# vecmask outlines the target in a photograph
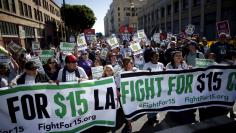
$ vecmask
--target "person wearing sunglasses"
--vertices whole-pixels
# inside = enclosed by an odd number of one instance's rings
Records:
[[[60,68],[60,66],[58,64],[56,59],[52,57],[48,59],[47,62],[43,67],[45,72],[51,80],[55,81],[56,80],[57,80],[58,75]]]
[[[45,74],[40,73],[37,69],[39,68],[34,61],[28,61],[27,63],[26,61],[25,68],[24,66],[25,71],[17,80],[17,85],[22,84],[30,85],[38,83],[43,83],[47,82],[52,83],[53,81],[49,79],[49,77]]]

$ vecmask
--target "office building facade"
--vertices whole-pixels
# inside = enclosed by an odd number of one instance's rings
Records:
[[[216,22],[222,21],[224,20],[228,20],[230,27],[231,32],[231,36],[236,36],[236,25],[235,27],[236,19],[236,2],[233,0],[148,0],[147,2],[138,13],[138,29],[144,29],[146,33],[149,37],[155,32],[161,31],[165,32],[169,32],[177,34],[183,31],[188,24],[195,25],[195,33],[199,33],[201,36],[205,36],[210,40],[215,40],[217,33],[216,26]]]
[[[52,45],[58,45],[60,39],[64,37],[63,23],[61,19],[60,11],[60,7],[52,0],[0,0],[0,45],[6,46],[12,41],[17,44],[21,45],[23,47],[31,49],[32,42],[37,42],[41,44],[41,48],[48,48]]]

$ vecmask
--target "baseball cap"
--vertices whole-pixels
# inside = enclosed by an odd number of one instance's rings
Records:
[[[77,58],[73,55],[68,55],[67,57],[66,55],[65,62],[68,63],[73,63],[77,62]]]

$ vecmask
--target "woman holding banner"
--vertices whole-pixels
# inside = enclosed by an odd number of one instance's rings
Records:
[[[125,58],[124,57],[122,61],[123,69],[119,72],[134,72],[139,70],[135,67],[134,68],[134,64],[132,58],[126,57]],[[128,133],[131,133],[132,131],[132,121],[130,120],[126,120],[126,126],[124,127],[124,131]],[[120,88],[120,73],[117,75],[119,75],[116,79],[116,84],[119,91]]]
[[[168,112],[165,118],[165,119],[168,124],[168,125],[173,126],[188,124],[194,123],[195,121],[195,115],[196,109],[190,109],[190,110],[175,112]],[[166,70],[175,69],[180,70],[184,70],[189,69],[188,66],[183,59],[182,52],[180,51],[173,51],[171,57],[171,62],[167,64],[166,69]]]

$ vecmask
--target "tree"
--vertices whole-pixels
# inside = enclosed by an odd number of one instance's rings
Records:
[[[96,18],[93,11],[88,7],[84,5],[71,5],[65,4],[67,5],[62,6],[61,11],[62,17],[65,22],[65,24],[69,29],[70,32],[75,35],[84,31],[84,29],[92,28],[96,20]]]

